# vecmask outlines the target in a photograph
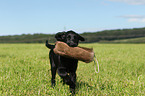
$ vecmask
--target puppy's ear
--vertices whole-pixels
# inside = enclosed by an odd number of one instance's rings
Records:
[[[58,41],[63,41],[65,38],[65,32],[58,32],[55,36],[55,37],[57,40]]]
[[[79,40],[84,41],[85,41],[85,38],[79,35],[77,36],[79,36]]]

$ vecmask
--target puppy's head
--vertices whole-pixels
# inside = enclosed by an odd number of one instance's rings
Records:
[[[66,37],[66,32],[58,32],[55,36],[55,38],[58,40],[56,41],[60,41],[64,42]]]
[[[80,41],[85,41],[85,39],[83,37],[71,30],[69,32],[68,30],[65,34],[65,41],[63,41],[71,47],[77,47],[80,39]]]

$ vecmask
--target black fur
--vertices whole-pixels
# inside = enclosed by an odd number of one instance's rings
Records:
[[[51,48],[49,55],[50,62],[51,66],[51,75],[52,73],[51,83],[53,88],[55,85],[55,80],[56,70],[58,70],[58,73],[61,78],[62,78],[64,83],[70,86],[70,89],[72,93],[74,93],[76,84],[75,85],[76,81],[76,73],[78,62],[78,60],[74,59],[66,58],[62,56],[55,54],[53,50],[55,46],[55,45],[48,44],[48,41],[46,41],[46,45],[50,50]],[[67,44],[71,47],[77,47],[79,42],[79,40],[84,41],[85,39],[81,36],[73,31],[69,31],[67,32],[60,32],[55,35],[55,39],[56,37],[57,41],[61,41],[66,43]]]

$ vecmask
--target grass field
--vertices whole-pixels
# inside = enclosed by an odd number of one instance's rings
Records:
[[[98,74],[95,73],[94,66],[93,62],[88,64],[81,62],[79,62],[77,71],[76,96],[107,96],[105,95],[112,96],[120,96],[124,95],[145,96],[145,44],[99,44],[95,43],[93,44],[82,44],[79,46],[89,47],[93,47],[100,65],[100,73]],[[50,67],[48,56],[49,49],[48,49],[42,44],[0,44],[0,96],[12,96],[10,95],[16,96],[20,95],[21,96],[35,96],[39,95],[44,96],[65,96],[69,95],[69,88],[67,85],[63,85],[59,76],[56,76],[56,87],[53,89],[50,82],[51,78]]]

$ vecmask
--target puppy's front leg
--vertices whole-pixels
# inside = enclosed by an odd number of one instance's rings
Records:
[[[76,81],[76,73],[74,72],[70,72],[69,76],[70,76],[71,81],[73,82],[70,86],[70,92],[73,94],[75,94]]]
[[[70,92],[74,94],[75,92],[75,86],[76,78],[76,74],[74,73],[70,75],[68,75],[68,74],[65,67],[59,67],[58,69],[58,73],[61,78],[63,78],[63,80],[68,86],[69,84],[70,90]]]

